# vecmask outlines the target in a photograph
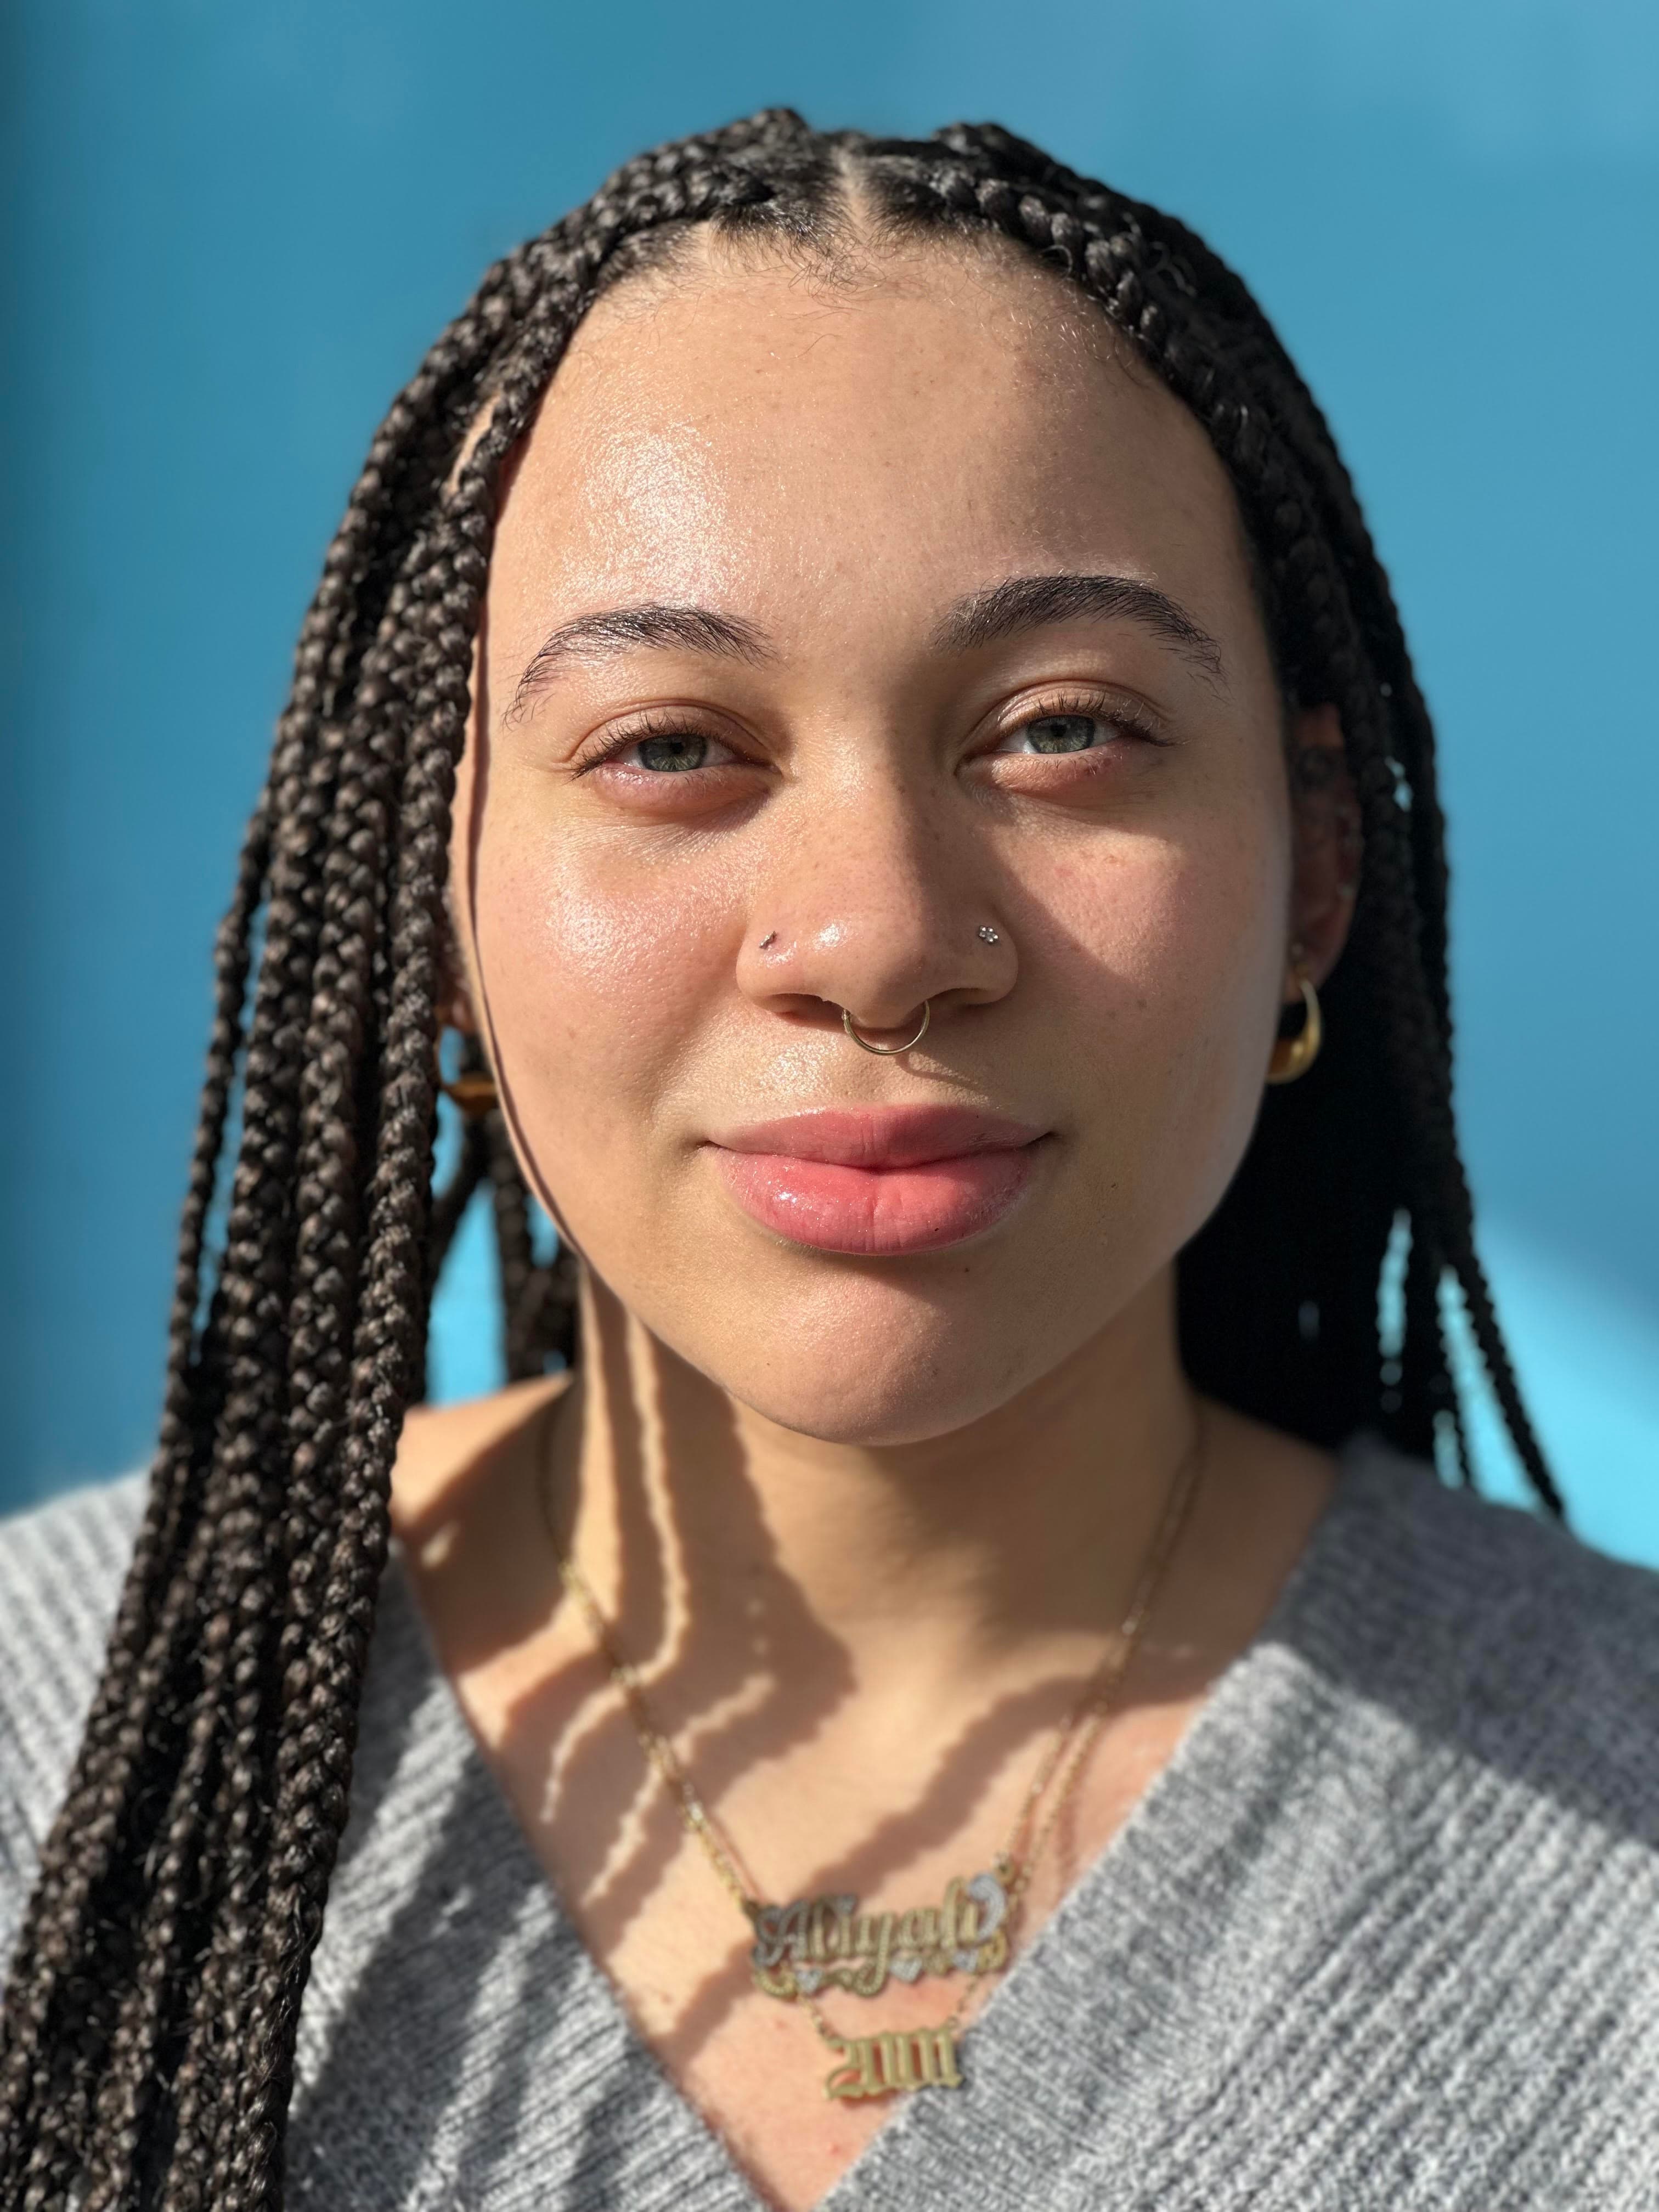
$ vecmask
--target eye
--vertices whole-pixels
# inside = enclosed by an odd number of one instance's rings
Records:
[[[732,758],[729,750],[716,740],[698,733],[679,733],[672,735],[653,735],[637,738],[610,757],[623,765],[637,767],[658,774],[673,775],[723,763]]]
[[[1007,792],[1062,804],[1108,804],[1172,741],[1152,711],[1116,693],[1079,687],[1009,700],[997,717],[1000,726],[966,764],[975,781]]]
[[[747,757],[738,745],[697,726],[692,717],[676,709],[634,719],[622,726],[597,733],[570,764],[576,779],[592,779],[589,789],[610,803],[655,818],[680,820],[757,795],[756,770],[762,765]]]
[[[1042,714],[1010,732],[998,749],[1002,751],[1054,755],[1083,751],[1110,737],[1112,726],[1094,715],[1075,713]]]
[[[597,770],[622,772],[622,777],[664,781],[696,772],[742,765],[733,749],[718,738],[685,726],[677,719],[655,727],[635,721],[632,727],[603,738],[576,765],[577,774],[586,775]]]
[[[1078,706],[1055,706],[1004,732],[993,750],[1006,757],[1013,753],[1024,759],[1050,759],[1062,752],[1100,752],[1116,739],[1156,745],[1164,743],[1158,732],[1115,703],[1078,702]]]

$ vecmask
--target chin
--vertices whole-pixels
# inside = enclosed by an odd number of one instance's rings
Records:
[[[723,1372],[710,1376],[736,1401],[781,1428],[829,1443],[875,1447],[915,1444],[947,1435],[1000,1407],[1036,1376],[989,1376],[982,1370],[962,1376],[888,1362],[883,1370],[837,1378],[791,1362],[791,1371]]]
[[[710,1297],[706,1279],[701,1311],[684,1305],[642,1320],[679,1356],[738,1402],[781,1427],[828,1443],[875,1446],[914,1443],[951,1433],[1007,1404],[1105,1326],[1130,1290],[1100,1282],[1082,1285],[1079,1269],[1048,1265],[1041,1286],[1015,1255],[988,1253],[975,1266],[934,1264],[907,1280],[864,1267],[837,1270],[808,1261],[787,1286],[743,1279],[746,1295],[729,1300]]]

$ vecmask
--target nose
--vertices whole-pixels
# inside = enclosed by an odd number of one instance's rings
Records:
[[[751,1000],[786,1017],[839,1025],[844,1018],[882,1042],[914,1033],[927,1006],[933,1027],[968,1008],[991,1004],[1012,990],[1017,968],[1016,949],[998,911],[994,868],[968,824],[956,819],[952,795],[875,775],[858,777],[840,791],[801,794],[798,817],[752,886],[748,928],[738,962],[738,985]]]

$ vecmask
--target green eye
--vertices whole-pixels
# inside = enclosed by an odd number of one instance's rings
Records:
[[[653,737],[639,740],[637,750],[640,764],[649,770],[673,773],[693,769],[704,766],[709,742],[699,735],[673,737]]]
[[[1042,754],[1060,754],[1089,749],[1100,726],[1093,717],[1078,714],[1042,716],[1025,726],[1024,733],[1032,751]]]

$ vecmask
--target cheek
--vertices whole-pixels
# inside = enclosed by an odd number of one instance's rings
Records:
[[[1048,1013],[1070,1029],[1067,1048],[1088,1122],[1081,1133],[1084,1168],[1099,1200],[1120,1214],[1126,1202],[1165,1217],[1171,1242],[1183,1242],[1217,1202],[1248,1143],[1258,1109],[1282,970],[1290,881],[1289,827],[1269,793],[1185,836],[1129,841],[1099,866],[1060,871],[1050,878],[1045,904],[1057,987]]]
[[[1137,837],[1044,871],[1042,899],[1045,931],[1080,990],[1084,974],[1092,974],[1114,1013],[1134,1012],[1176,1034],[1202,1027],[1224,1010],[1228,1019],[1255,1020],[1265,989],[1268,1004],[1276,993],[1290,894],[1289,823],[1267,802],[1176,835]]]
[[[475,896],[477,957],[500,1066],[523,1133],[542,1168],[556,1175],[596,1146],[613,1148],[644,1125],[704,1010],[732,971],[726,901],[703,869],[622,863],[614,846],[509,821],[505,807],[487,823],[480,843]]]

